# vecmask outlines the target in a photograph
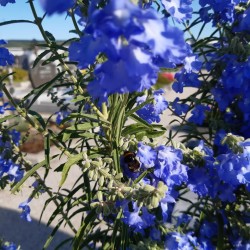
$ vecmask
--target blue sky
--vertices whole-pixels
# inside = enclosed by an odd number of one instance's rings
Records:
[[[36,40],[43,39],[38,29],[35,25],[31,24],[25,24],[13,24],[4,26],[0,26],[0,39],[10,40],[11,39],[38,39]],[[68,31],[74,28],[69,17],[67,19],[65,14],[63,15],[54,15],[51,17],[46,17],[44,22],[44,26],[46,30],[50,32],[54,35],[56,39],[66,39],[74,36],[75,35],[64,31]],[[26,3],[26,0],[16,0],[16,4],[8,4],[4,7],[0,6],[0,22],[7,21],[14,19],[27,19],[33,21],[34,19],[28,3]],[[35,0],[34,3],[36,7],[38,13],[41,17],[44,13],[41,9],[38,0]]]
[[[25,24],[13,24],[4,26],[0,26],[0,39],[10,40],[13,39],[33,39],[42,40],[42,37],[38,29],[35,25],[31,24]],[[68,31],[74,28],[69,17],[67,19],[66,14],[60,15],[55,14],[51,17],[46,17],[44,21],[44,26],[46,30],[50,32],[54,35],[56,39],[61,39],[63,40],[76,36]],[[26,0],[16,0],[16,4],[8,4],[4,7],[0,6],[0,22],[6,21],[14,19],[24,19],[33,20],[33,16],[28,3],[26,3]],[[36,7],[38,13],[41,17],[44,14],[40,7],[38,0],[35,0],[34,3]],[[193,7],[196,11],[199,7],[198,0],[193,0]],[[204,36],[211,32],[211,28],[205,30]],[[195,31],[198,32],[198,26]]]

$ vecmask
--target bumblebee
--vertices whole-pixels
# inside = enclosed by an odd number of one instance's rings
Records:
[[[136,173],[134,172],[138,172],[140,168],[140,163],[136,158],[136,154],[134,152],[126,151],[125,150],[123,157],[124,155],[124,161],[130,171]]]

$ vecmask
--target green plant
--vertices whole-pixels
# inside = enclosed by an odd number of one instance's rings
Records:
[[[27,81],[28,79],[28,71],[20,68],[15,67],[15,68],[12,69],[13,73],[13,79],[14,83],[18,83],[23,81]],[[5,70],[0,71],[0,77],[2,77],[6,75],[7,73],[8,75],[8,73],[7,69],[3,69]]]

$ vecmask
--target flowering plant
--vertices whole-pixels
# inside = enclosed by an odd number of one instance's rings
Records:
[[[48,225],[61,216],[51,236],[45,244],[46,249],[57,230],[65,223],[70,227],[74,235],[70,240],[72,249],[181,249],[249,249],[250,153],[249,132],[250,120],[249,95],[250,91],[249,78],[249,4],[247,0],[222,1],[224,2],[199,0],[200,8],[196,13],[192,8],[192,1],[184,0],[102,0],[40,1],[47,15],[38,17],[33,0],[28,0],[26,5],[31,8],[35,21],[19,20],[36,24],[45,41],[45,49],[34,62],[34,67],[46,56],[44,64],[57,62],[59,74],[50,81],[42,84],[17,103],[4,84],[8,75],[1,78],[1,94],[9,100],[1,105],[0,166],[0,182],[2,189],[10,185],[12,193],[20,191],[24,183],[30,179],[35,181],[29,197],[19,206],[23,220],[31,221],[32,213],[30,205],[45,192],[50,196],[43,208],[52,202],[58,207],[51,216]],[[33,166],[18,149],[23,142],[19,134],[8,125],[8,121],[15,116],[21,116],[45,138],[44,160]],[[48,128],[48,121],[32,109],[32,105],[42,93],[59,86],[71,87],[68,94],[73,96],[70,104],[60,100],[56,120],[63,128],[57,134]],[[61,44],[42,26],[45,16],[66,12],[73,22],[75,38]],[[186,99],[177,97],[172,101],[166,100],[164,86],[171,83],[172,92],[181,93],[186,89],[194,90]],[[4,66],[13,64],[13,55],[4,47],[0,47],[0,65]],[[46,179],[56,171],[61,174],[58,190],[52,191]],[[79,167],[80,175],[75,177],[72,189],[64,188],[71,169]],[[176,125],[167,127],[159,123],[167,108],[175,118],[168,123]],[[210,35],[201,38],[202,31],[209,25],[213,27]],[[60,150],[59,154],[51,155],[51,143]],[[73,224],[71,219],[80,215],[80,225]],[[53,168],[55,160],[59,161],[63,154],[66,158]],[[196,35],[191,31],[200,24],[200,30]],[[16,1],[0,0],[2,6]],[[15,113],[8,115],[7,109],[15,109]],[[13,23],[9,21],[0,25]],[[177,137],[181,132],[183,137]]]

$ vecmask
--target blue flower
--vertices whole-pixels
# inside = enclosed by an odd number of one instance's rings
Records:
[[[8,174],[11,181],[17,182],[21,180],[24,174],[24,171],[22,170],[20,170],[20,166],[16,164],[11,164],[9,167],[9,169],[7,173]]]
[[[20,249],[16,246],[17,245],[12,242],[6,242],[2,245],[0,245],[0,249],[3,250],[17,250]]]
[[[181,164],[182,157],[182,153],[180,149],[175,149],[172,147],[167,147],[162,145],[157,148],[158,156],[157,160],[157,164],[154,169],[154,175],[158,178],[162,180],[169,188],[170,189],[175,185],[181,185],[182,183],[187,181],[187,166]]]
[[[104,8],[100,9],[95,9],[93,4],[90,4],[89,19],[84,32],[84,36],[80,38],[79,42],[73,42],[69,48],[69,54],[70,60],[78,62],[78,68],[86,68],[89,64],[93,64],[100,54],[105,56],[105,61],[96,65],[94,72],[95,78],[87,87],[89,94],[95,99],[99,99],[99,103],[106,102],[109,95],[116,93],[123,93],[140,92],[151,87],[155,83],[157,79],[159,68],[157,60],[165,60],[165,63],[179,63],[183,61],[187,54],[187,47],[183,37],[183,32],[176,28],[170,27],[166,20],[161,20],[153,9],[142,9],[128,0],[110,0]]]
[[[208,191],[211,184],[210,178],[209,174],[205,168],[194,167],[188,171],[188,186],[191,191],[197,194],[202,197],[208,195]]]
[[[0,66],[4,66],[11,65],[14,63],[15,59],[14,60],[14,55],[9,52],[9,50],[3,47],[0,47]],[[0,40],[0,45],[6,44],[6,42],[4,40]]]
[[[123,93],[134,92],[139,91],[140,92],[151,87],[155,83],[157,79],[157,67],[152,64],[150,56],[145,52],[138,47],[132,46],[126,46],[120,49],[120,59],[115,61],[109,60],[97,66],[94,73],[96,77],[94,81],[89,83],[87,87],[89,94],[95,99],[99,98],[99,102],[106,102],[109,95],[115,93]]]
[[[136,203],[133,203],[133,210],[132,212],[128,210],[128,206],[124,209],[123,214],[123,222],[130,226],[131,230],[135,231],[133,232],[138,232],[144,235],[144,229],[154,225],[154,222],[155,216],[149,213],[145,207],[141,208],[136,205]]]
[[[14,129],[9,131],[9,135],[10,135],[12,140],[16,146],[20,146],[19,145],[21,138],[21,133],[18,131]]]
[[[157,153],[156,152],[153,148],[149,146],[144,144],[141,142],[138,143],[138,148],[137,157],[139,157],[141,163],[145,165],[144,166],[145,168],[149,168],[154,167],[156,160]]]
[[[175,227],[178,227],[182,225],[182,224],[186,224],[190,222],[192,218],[190,215],[184,214],[182,214],[178,216],[177,219]]]
[[[250,11],[249,7],[246,11],[237,18],[238,20],[236,27],[235,26],[234,31],[239,32],[244,32],[249,33],[250,29]]]
[[[206,111],[210,110],[211,109],[207,106],[201,105],[202,104],[197,104],[193,110],[191,112],[192,114],[190,118],[189,117],[189,122],[192,122],[198,125],[202,125],[206,117]]]
[[[248,1],[246,0],[227,0],[223,1],[213,0],[200,0],[199,2],[202,7],[200,10],[200,14],[203,21],[208,22],[213,19],[213,23],[214,27],[217,23],[228,23],[230,24],[234,22],[235,18],[235,6],[239,4],[240,3],[244,3]]]
[[[150,229],[150,238],[154,241],[160,241],[161,239],[161,231],[154,227]]]
[[[70,115],[70,112],[66,110],[63,110],[56,112],[57,117],[56,115],[56,124],[60,125],[63,120],[64,119]]]
[[[192,2],[192,0],[160,0],[167,11],[173,18],[179,22],[182,22],[186,20],[191,19],[193,10],[191,6]]]
[[[188,104],[185,103],[181,104],[183,103],[179,103],[179,99],[180,100],[177,96],[174,101],[171,103],[172,109],[173,109],[175,114],[179,116],[184,115],[188,112],[189,108]]]
[[[9,3],[15,3],[15,0],[0,0],[0,5],[5,6]]]
[[[160,116],[163,112],[163,111],[167,109],[168,105],[168,103],[165,99],[163,95],[164,94],[164,90],[160,89],[153,92],[154,99],[154,103],[152,104],[150,103],[145,105],[140,109],[136,112],[139,116],[150,124],[154,122],[160,122]],[[144,102],[146,101],[146,95],[142,96],[137,98],[137,104],[139,105]]]
[[[22,213],[21,213],[20,217],[28,222],[31,222],[32,220],[30,214],[30,210],[31,212],[30,208],[29,203],[31,200],[30,198],[25,201],[19,204],[18,208],[21,208],[22,209]]]
[[[173,233],[168,233],[165,240],[165,245],[164,243],[165,248],[164,249],[170,250],[174,249],[175,250],[184,250],[182,249],[188,250],[192,250],[198,248],[196,249],[201,249],[199,248],[198,247],[197,238],[191,235],[191,233],[185,234],[181,234],[177,232],[171,232]]]
[[[245,154],[236,155],[238,154],[228,153],[230,154],[225,154],[217,156],[217,163],[218,173],[221,179],[222,180],[231,185],[236,186],[240,185],[241,184],[248,184],[248,182],[244,177],[246,173],[250,172],[250,163],[248,158],[243,155]]]
[[[199,79],[198,80],[199,76],[197,73],[193,72],[187,72],[184,67],[183,69],[182,67],[181,71],[180,71],[175,74],[175,79],[177,80],[173,83],[172,88],[176,93],[183,93],[183,88],[186,87],[194,87],[196,88],[200,86],[201,84],[200,80]]]
[[[62,13],[66,11],[70,8],[73,7],[75,0],[55,0],[51,1],[47,0],[40,0],[40,3],[42,7],[47,14],[50,15],[54,14],[55,13]]]
[[[222,183],[217,187],[218,197],[219,197],[221,201],[228,202],[234,202],[236,199],[235,191],[235,187],[233,185],[226,183]]]

